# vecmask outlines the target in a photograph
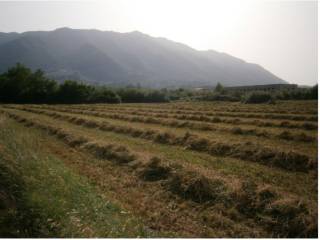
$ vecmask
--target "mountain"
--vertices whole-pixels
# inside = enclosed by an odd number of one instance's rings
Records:
[[[128,33],[120,33],[109,31],[87,30],[79,30],[67,28],[62,28],[52,31],[39,31],[20,33],[0,33],[0,73],[19,62],[33,69],[42,68],[48,76],[57,80],[74,79],[94,84],[99,84],[115,86],[138,85],[155,88],[168,87],[190,87],[213,86],[218,82],[226,86],[234,86],[287,83],[258,65],[249,63],[229,55],[211,50],[207,51],[198,51],[186,45],[168,40],[164,38],[156,38],[136,31]]]

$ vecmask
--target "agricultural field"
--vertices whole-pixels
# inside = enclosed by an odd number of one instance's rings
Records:
[[[318,122],[317,101],[280,101],[275,104],[251,104],[216,102],[177,102],[158,104],[116,104],[58,105],[4,104],[0,106],[0,180],[3,184],[0,189],[0,236],[49,237],[317,237],[318,141]]]

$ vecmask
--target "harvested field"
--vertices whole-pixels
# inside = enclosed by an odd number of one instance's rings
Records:
[[[317,237],[317,170],[318,126],[317,103],[313,101],[288,101],[270,105],[248,105],[237,103],[211,103],[179,102],[160,104],[129,104],[109,105],[105,104],[71,105],[17,105],[9,104],[0,106],[0,158],[9,163],[24,166],[17,162],[25,154],[44,156],[51,156],[71,174],[73,179],[84,178],[81,183],[90,194],[100,200],[87,200],[84,194],[76,204],[85,204],[91,213],[97,201],[101,214],[86,215],[85,211],[79,211],[77,224],[73,223],[72,231],[68,227],[74,219],[68,212],[79,207],[71,204],[59,209],[50,208],[50,203],[37,204],[30,196],[30,206],[38,209],[41,219],[51,219],[56,224],[53,230],[44,220],[40,236],[70,236],[70,230],[76,237],[122,237],[131,236],[162,237],[166,236],[187,237]],[[17,167],[18,174],[14,168],[5,171],[21,176],[23,186],[33,179],[40,179],[33,170],[34,178],[24,177],[23,168]],[[0,189],[0,200],[9,198],[8,188]],[[102,206],[104,200],[114,208],[111,214]],[[52,165],[46,171],[55,171],[57,178],[64,175]],[[71,193],[61,201],[70,202],[75,197]],[[36,144],[18,142],[30,137]],[[97,224],[105,217],[109,219],[107,224]],[[28,145],[30,149],[19,152],[23,145]],[[19,153],[15,161],[11,157],[15,152]],[[26,236],[34,236],[38,234],[31,231]],[[17,195],[12,201],[18,205]],[[8,236],[20,236],[11,232]],[[60,194],[62,190],[54,190]]]

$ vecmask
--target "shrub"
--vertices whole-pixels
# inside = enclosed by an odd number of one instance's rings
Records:
[[[217,92],[213,92],[215,93],[210,93],[206,95],[201,98],[200,99],[200,100],[211,101],[224,101],[235,102],[240,100],[240,98],[239,98],[231,95],[219,93]]]
[[[243,102],[247,104],[254,104],[265,103],[269,103],[273,102],[273,98],[271,94],[266,92],[261,91],[257,91],[255,92],[251,92],[245,95],[243,99]]]
[[[95,91],[93,91],[89,97],[89,101],[93,103],[120,103],[121,101],[121,99],[119,95],[118,95],[113,91],[105,87],[96,87]]]
[[[152,90],[136,88],[132,88],[128,87],[130,88],[125,88],[119,89],[115,92],[121,97],[122,102],[126,103],[153,102],[168,102],[169,100],[167,96],[166,92],[157,90]]]

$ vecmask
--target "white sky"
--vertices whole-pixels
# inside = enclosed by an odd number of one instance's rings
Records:
[[[250,62],[257,63],[287,81],[304,85],[312,85],[317,83],[317,42],[317,1],[265,1],[227,0],[102,0],[100,1],[66,1],[6,2],[0,1],[0,32],[21,32],[33,30],[51,30],[62,27],[68,27],[82,29],[89,29],[111,30],[121,32],[125,32],[137,30],[153,36],[164,37],[175,41],[184,43],[196,49],[203,50],[211,49],[227,53]]]

